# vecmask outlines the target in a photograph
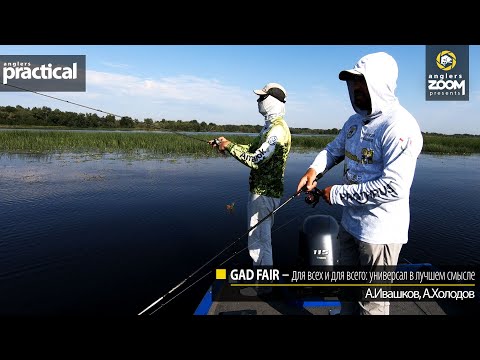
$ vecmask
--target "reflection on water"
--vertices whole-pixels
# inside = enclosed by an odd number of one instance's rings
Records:
[[[114,154],[53,155],[0,155],[0,311],[0,315],[21,314],[64,314],[135,315],[245,232],[249,169],[230,157],[203,159],[134,160]],[[480,264],[479,229],[480,199],[479,195],[480,157],[432,156],[421,154],[411,193],[411,215],[410,242],[402,249],[402,256],[414,262],[430,262],[436,264]],[[277,265],[291,265],[296,259],[299,226],[307,215],[318,213],[329,214],[340,220],[341,208],[320,203],[315,209],[308,207],[299,196],[276,213],[273,234],[274,260]],[[295,193],[297,181],[317,154],[292,153],[287,165],[285,198]],[[165,309],[190,316],[208,284],[207,280],[180,296]],[[340,182],[342,166],[337,166],[320,181],[320,187]],[[244,251],[235,261],[248,261],[248,255]],[[235,202],[234,210],[226,207]]]

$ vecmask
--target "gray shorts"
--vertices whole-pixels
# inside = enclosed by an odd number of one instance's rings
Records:
[[[340,247],[340,265],[368,267],[372,271],[381,271],[385,269],[385,266],[392,267],[397,265],[399,255],[403,244],[371,244],[357,239],[350,234],[341,225],[338,236]],[[343,300],[341,299],[351,299],[355,290],[351,288],[345,288],[339,297],[341,301],[341,315],[389,315],[389,301],[360,301],[356,302]],[[365,293],[368,288],[361,288]]]

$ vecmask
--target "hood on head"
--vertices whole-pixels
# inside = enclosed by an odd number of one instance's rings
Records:
[[[366,81],[372,104],[372,113],[368,116],[373,116],[387,109],[399,100],[395,95],[395,91],[397,83],[398,73],[398,67],[394,58],[390,55],[384,52],[378,52],[363,56],[355,65],[353,69],[341,71],[339,74],[339,80],[346,80],[348,88],[351,103],[355,111],[360,114],[366,115],[366,112],[361,110],[354,105],[353,91],[350,80],[354,74],[359,75],[363,75]]]

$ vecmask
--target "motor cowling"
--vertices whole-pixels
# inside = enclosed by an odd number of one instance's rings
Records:
[[[299,256],[301,264],[305,266],[331,266],[338,265],[339,257],[339,247],[338,240],[339,226],[335,218],[329,215],[311,215],[305,219],[300,229],[299,240]]]

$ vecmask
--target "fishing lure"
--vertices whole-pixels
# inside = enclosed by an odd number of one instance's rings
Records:
[[[227,203],[226,208],[229,212],[233,212],[234,210],[234,208],[235,202],[230,203],[232,204],[228,204]]]

